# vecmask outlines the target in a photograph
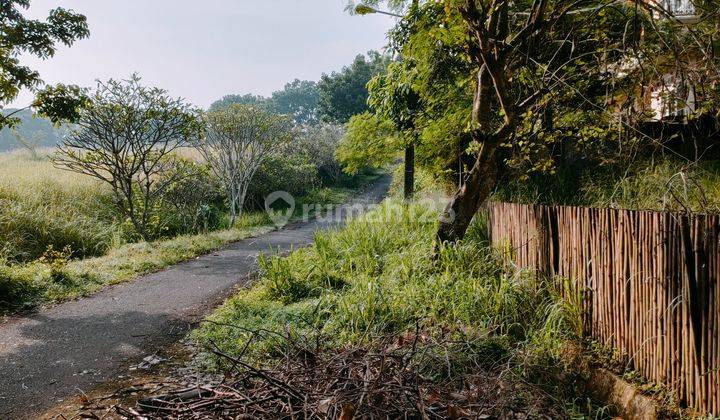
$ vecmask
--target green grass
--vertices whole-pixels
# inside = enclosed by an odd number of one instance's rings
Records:
[[[551,284],[521,271],[508,274],[484,239],[482,223],[475,223],[466,241],[456,246],[442,249],[435,263],[429,258],[437,213],[417,205],[404,206],[395,201],[386,201],[381,207],[350,222],[344,229],[317,234],[314,247],[297,250],[286,257],[273,256],[261,259],[259,280],[250,288],[235,295],[213,314],[194,335],[202,344],[218,346],[229,355],[243,355],[260,364],[277,363],[282,353],[285,334],[309,340],[319,336],[326,347],[335,348],[372,343],[383,338],[414,331],[419,322],[427,334],[444,338],[455,345],[450,347],[446,356],[454,371],[460,372],[482,364],[504,364],[534,380],[549,382],[562,367],[560,361],[568,340],[576,336],[580,327],[577,307],[560,298]],[[222,361],[207,355],[206,362],[219,367]]]
[[[528,203],[554,204],[666,211],[720,212],[720,161],[703,161],[696,164],[667,157],[659,160],[642,160],[626,167],[586,168],[559,168],[558,173],[554,175],[542,175],[534,176],[527,182],[518,181],[509,183],[502,183],[493,198],[497,200]]]
[[[691,164],[674,160],[666,159],[661,161],[635,165],[620,173],[608,171],[598,173],[594,176],[586,175],[580,187],[582,201],[598,207],[614,207],[639,209],[708,212],[720,212],[720,162],[708,161]]]
[[[104,256],[79,260],[34,261],[29,263],[13,263],[0,264],[0,314],[33,307],[45,303],[57,302],[90,294],[108,285],[128,281],[137,277],[215,250],[226,244],[272,230],[263,214],[252,214],[244,216],[233,229],[219,231],[196,235],[186,235],[167,240],[126,244],[112,249]]]
[[[108,188],[92,178],[55,168],[49,160],[47,150],[34,159],[22,152],[0,154],[0,314],[30,308],[44,303],[61,301],[94,292],[109,284],[123,282],[214,250],[226,244],[269,230],[272,223],[263,212],[247,213],[233,228],[192,235],[186,235],[150,242],[129,243],[125,228],[117,220]],[[360,177],[349,179],[347,186],[317,189],[305,197],[300,197],[296,210],[301,212],[303,203],[340,204],[357,188],[378,177],[378,172],[369,172]]]
[[[45,155],[37,161],[20,152],[0,154],[0,257],[14,261],[31,261],[43,255],[49,244],[60,250],[69,245],[76,257],[96,256],[104,254],[122,240],[121,228],[116,224],[112,209],[110,191],[92,178],[54,168]]]

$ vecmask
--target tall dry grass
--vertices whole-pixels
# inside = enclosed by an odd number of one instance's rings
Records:
[[[50,245],[57,250],[69,247],[74,257],[102,255],[121,239],[121,229],[115,221],[109,189],[90,177],[55,168],[49,158],[50,150],[45,150],[35,159],[28,152],[17,151],[0,155],[0,257],[8,261],[21,262],[40,258]]]

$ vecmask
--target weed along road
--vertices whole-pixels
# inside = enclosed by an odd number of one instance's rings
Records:
[[[124,284],[109,288],[90,297],[66,303],[25,316],[7,320],[0,327],[0,418],[27,418],[68,398],[113,380],[127,372],[130,366],[183,337],[202,316],[224,299],[235,286],[244,284],[255,269],[258,255],[264,252],[280,252],[311,244],[315,231],[342,223],[337,220],[321,219],[292,225],[262,236],[241,241],[228,246],[219,251]],[[385,198],[390,182],[390,176],[383,176],[353,199],[349,204],[374,204]]]

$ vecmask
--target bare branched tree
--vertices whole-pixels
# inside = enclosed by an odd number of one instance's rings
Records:
[[[145,87],[140,84],[141,80],[136,74],[127,81],[111,80],[105,83],[99,82],[96,92],[83,112],[76,130],[64,139],[54,157],[54,163],[64,169],[93,176],[111,186],[118,210],[133,226],[137,234],[145,240],[152,236],[150,225],[155,205],[165,191],[176,179],[164,175],[172,162],[173,152],[180,147],[195,142],[202,130],[202,124],[198,111],[181,99],[173,99],[162,89]]]
[[[259,167],[267,157],[285,147],[294,137],[292,120],[286,116],[272,114],[258,107],[234,104],[224,108],[208,112],[206,118],[206,131],[204,139],[198,144],[200,150],[215,174],[224,185],[229,203],[232,225],[236,221],[238,216],[242,214],[248,187]]]

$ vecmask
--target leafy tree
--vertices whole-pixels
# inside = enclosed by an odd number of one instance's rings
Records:
[[[258,106],[278,115],[289,115],[294,119],[295,123],[301,125],[314,124],[318,122],[317,108],[319,95],[316,83],[311,81],[302,81],[297,79],[292,82],[286,84],[283,90],[274,92],[270,98],[250,94],[240,95],[228,95],[213,103],[210,108],[211,112],[233,104]]]
[[[356,158],[364,157],[381,163],[405,148],[407,169],[411,169],[413,160],[437,177],[446,179],[459,172],[459,161],[464,149],[461,143],[469,143],[466,133],[472,102],[472,72],[464,47],[465,34],[458,22],[448,21],[441,4],[429,4],[422,6],[416,4],[396,10],[406,15],[390,33],[390,48],[403,59],[390,64],[386,73],[376,75],[368,85],[370,110],[379,119],[386,121],[394,126],[399,136],[389,140],[386,147],[363,148],[363,143],[369,143],[363,135],[352,135],[352,127],[360,127],[352,123],[350,133],[343,143],[344,152],[355,149],[363,154],[354,157],[346,152],[343,157],[355,160],[352,164],[356,166],[361,163]],[[412,192],[412,171],[406,175],[406,192]],[[361,143],[351,148],[348,143],[354,139]],[[372,151],[386,154],[385,157],[370,155]],[[370,141],[373,145],[380,144],[378,140]]]
[[[268,195],[278,191],[284,191],[296,197],[306,197],[319,186],[318,173],[315,163],[308,154],[304,152],[301,145],[294,140],[292,147],[285,147],[268,156],[259,167],[248,188],[247,196],[244,207],[249,208],[265,210],[265,200]]]
[[[323,121],[339,123],[347,123],[353,115],[361,114],[368,109],[367,101],[368,97],[367,83],[376,75],[382,73],[390,62],[390,57],[371,50],[367,57],[359,54],[350,66],[343,68],[342,71],[323,75],[317,86],[319,93],[318,111]]]
[[[341,125],[320,123],[312,126],[305,127],[298,139],[297,148],[307,155],[308,158],[315,166],[316,171],[321,181],[326,185],[336,184],[342,175],[342,166],[335,156],[339,145],[346,132],[345,127]]]
[[[69,46],[77,40],[88,36],[89,32],[85,16],[60,8],[52,9],[45,21],[26,19],[21,9],[28,9],[31,0],[3,0],[0,4],[0,70],[0,110],[8,103],[16,98],[21,89],[35,90],[42,83],[39,73],[20,63],[19,56],[24,53],[31,54],[44,59],[54,56],[57,42]],[[83,103],[85,99],[82,90],[74,86],[60,86],[54,88],[50,87],[40,93],[32,105],[54,120],[78,118],[77,107]],[[0,128],[17,124],[16,111],[0,114]]]
[[[378,116],[393,123],[396,129],[404,139],[405,156],[404,169],[404,196],[406,200],[411,199],[415,188],[415,145],[418,135],[416,123],[422,108],[420,95],[415,90],[412,80],[414,73],[409,62],[396,62],[389,66],[386,73],[374,77],[369,84],[370,96],[368,103]]]
[[[85,91],[87,90],[74,85],[59,84],[54,86],[47,86],[38,92],[32,106],[40,115],[45,117],[55,124],[59,124],[64,121],[73,122],[77,121],[80,117],[81,110],[85,105],[89,99]]]
[[[249,94],[241,95],[227,95],[212,104],[209,109],[211,111],[216,111],[234,104],[241,105],[263,106],[267,106],[268,99],[262,96],[258,95]]]
[[[451,162],[455,156],[462,165],[460,187],[446,210],[437,235],[438,243],[455,241],[463,237],[470,221],[500,180],[517,181],[535,171],[553,171],[558,156],[587,156],[588,151],[607,152],[608,139],[634,141],[645,136],[624,115],[645,116],[642,105],[651,81],[674,67],[686,67],[674,74],[692,74],[683,63],[689,62],[676,52],[691,49],[707,64],[696,76],[711,74],[717,80],[717,63],[705,53],[713,37],[699,37],[715,31],[709,23],[696,29],[678,24],[654,3],[637,1],[634,5],[590,0],[570,2],[547,0],[530,0],[511,2],[503,0],[446,0],[411,4],[403,1],[389,2],[407,14],[391,33],[392,44],[409,64],[402,77],[390,81],[390,89],[380,89],[379,96],[383,100],[404,83],[409,83],[420,98],[421,107],[413,122],[420,135],[421,153],[437,162]],[[705,103],[710,104],[715,95],[704,93]],[[704,87],[717,86],[705,78]],[[389,117],[378,111],[379,118]],[[618,130],[628,134],[619,137]]]
[[[400,142],[396,135],[397,131],[392,123],[369,112],[366,112],[352,117],[348,123],[347,132],[340,143],[336,155],[342,164],[345,171],[351,174],[356,174],[365,167],[370,166],[379,167],[390,162],[394,156],[394,152],[398,151]]]
[[[261,164],[272,155],[286,146],[294,137],[292,120],[286,116],[275,115],[259,107],[247,105],[233,104],[226,107],[208,112],[206,116],[206,133],[199,145],[200,150],[213,171],[223,184],[230,204],[231,226],[242,212],[250,183]]]
[[[202,127],[198,111],[181,99],[172,99],[163,89],[143,87],[138,75],[134,75],[127,81],[111,80],[105,83],[99,82],[97,89],[80,115],[76,130],[62,142],[54,158],[55,164],[62,168],[94,177],[108,184],[112,188],[118,212],[129,221],[138,235],[147,240],[156,235],[152,230],[157,205],[169,187],[178,180],[178,176],[168,176],[173,166],[173,153],[180,147],[193,143],[200,135]]]
[[[296,124],[303,125],[314,124],[318,122],[318,109],[319,94],[316,83],[312,81],[302,81],[297,79],[292,82],[285,85],[284,89],[273,93],[270,99],[270,108],[276,113],[292,116]]]

